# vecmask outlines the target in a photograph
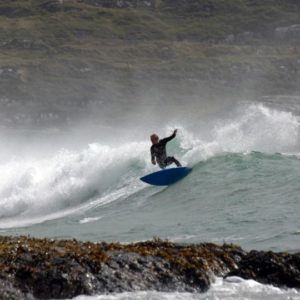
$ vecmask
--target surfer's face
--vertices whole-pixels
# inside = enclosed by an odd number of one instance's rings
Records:
[[[159,138],[156,134],[152,134],[150,138],[152,143],[153,144],[157,144],[159,142]]]

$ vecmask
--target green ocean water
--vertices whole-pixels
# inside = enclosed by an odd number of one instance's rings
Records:
[[[299,193],[300,189],[300,157],[298,153],[299,124],[297,115],[260,104],[251,104],[238,111],[235,118],[219,121],[211,131],[210,138],[204,139],[197,131],[178,126],[179,132],[178,137],[168,145],[168,151],[180,159],[183,164],[193,167],[192,174],[176,184],[168,187],[155,187],[142,183],[138,178],[157,169],[151,165],[149,155],[149,142],[141,141],[133,141],[118,146],[104,145],[100,143],[91,143],[78,152],[62,149],[48,159],[22,162],[15,159],[1,166],[3,179],[1,205],[0,226],[2,234],[29,234],[34,236],[64,238],[98,241],[102,240],[128,242],[150,239],[154,237],[180,242],[200,242],[211,241],[219,243],[236,243],[247,249],[258,249],[300,251]],[[166,127],[166,133],[171,131],[171,127]]]
[[[102,240],[127,242],[143,240],[158,237],[180,242],[200,242],[211,241],[219,243],[227,242],[239,244],[248,249],[266,249],[279,251],[284,250],[299,251],[300,226],[299,215],[299,193],[300,159],[296,156],[288,156],[280,154],[267,154],[256,152],[245,154],[223,154],[199,163],[193,167],[193,172],[186,178],[172,186],[160,188],[147,186],[138,182],[134,183],[138,186],[135,190],[125,192],[122,187],[119,195],[110,195],[114,200],[108,199],[106,204],[102,197],[89,205],[79,205],[77,210],[68,213],[64,216],[33,225],[18,228],[2,229],[7,234],[25,234],[29,233],[33,235],[64,238],[75,237],[79,239],[97,241]]]

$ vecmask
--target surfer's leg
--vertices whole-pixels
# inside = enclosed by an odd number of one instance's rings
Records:
[[[173,157],[174,163],[175,163],[177,167],[181,167],[182,166],[180,162],[178,160]]]
[[[165,162],[166,166],[171,165],[169,164],[175,163],[177,167],[180,167],[181,165],[179,161],[173,157],[167,157],[165,160]]]
[[[158,162],[158,164],[161,169],[165,169],[167,165],[165,162],[165,161],[161,162]]]

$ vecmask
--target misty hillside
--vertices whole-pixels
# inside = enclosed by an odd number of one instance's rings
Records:
[[[299,93],[300,63],[300,2],[295,0],[119,0],[1,0],[0,8],[0,126],[37,125],[48,126],[75,122],[80,115],[98,116],[102,114],[109,115],[116,111],[126,111],[129,105],[162,105],[167,101],[169,105],[175,103],[183,105],[187,97],[212,99],[223,97],[256,97],[273,94],[295,94]]]

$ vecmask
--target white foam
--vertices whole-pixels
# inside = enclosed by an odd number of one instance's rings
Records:
[[[132,180],[138,180],[133,170],[129,171],[134,163],[137,169],[141,170],[149,168],[144,158],[149,156],[147,143],[131,143],[118,147],[110,147],[106,145],[92,144],[82,151],[77,153],[62,149],[52,157],[44,160],[33,160],[23,161],[20,157],[0,166],[0,178],[2,183],[0,187],[0,227],[4,228],[27,225],[42,222],[49,219],[58,218],[83,209],[88,209],[93,205],[103,205],[115,200],[120,197],[141,188],[141,184],[132,184]]]
[[[101,215],[100,217],[89,217],[79,220],[79,223],[82,224],[93,222],[97,221],[101,219],[102,219]]]
[[[300,300],[300,293],[295,289],[282,289],[269,285],[264,285],[252,280],[245,280],[238,277],[232,277],[225,279],[217,278],[215,282],[207,293],[187,293],[169,292],[171,293],[149,291],[135,292],[128,292],[115,294],[92,296],[79,296],[72,299],[81,300],[129,300],[133,299],[138,300],[202,300]]]
[[[192,164],[193,164],[224,152],[237,153],[248,153],[252,151],[257,151],[269,153],[283,152],[295,152],[299,145],[299,122],[297,117],[290,112],[281,111],[269,108],[261,104],[252,104],[242,108],[238,108],[232,118],[217,122],[219,123],[211,130],[211,140],[201,140],[196,134],[192,135],[190,134],[183,138],[182,143],[187,149],[187,153],[182,158]]]

